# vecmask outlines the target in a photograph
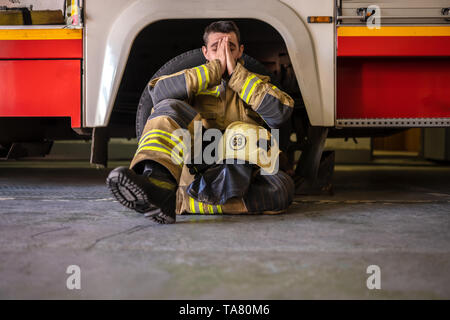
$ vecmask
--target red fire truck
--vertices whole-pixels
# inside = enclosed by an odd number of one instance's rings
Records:
[[[286,125],[286,142],[280,145],[292,154],[296,150],[303,151],[296,173],[300,176],[316,176],[325,138],[332,137],[384,136],[409,128],[426,127],[450,127],[450,0],[403,0],[381,1],[353,0],[245,0],[166,1],[154,0],[111,0],[59,1],[44,0],[40,1],[21,1],[20,5],[0,0],[0,145],[3,158],[46,152],[54,139],[93,139],[92,162],[105,163],[105,147],[109,137],[134,137],[144,119],[139,100],[141,93],[152,76],[176,71],[203,61],[199,49],[204,26],[216,19],[234,19],[240,26],[247,59],[256,71],[270,73],[274,81],[292,96],[296,103],[292,121]],[[20,18],[20,23],[12,23],[13,15]],[[17,7],[32,2],[34,7]],[[295,142],[290,140],[293,132],[296,136]]]

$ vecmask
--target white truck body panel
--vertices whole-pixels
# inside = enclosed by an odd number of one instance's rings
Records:
[[[335,0],[262,0],[209,0],[187,1],[147,0],[110,0],[106,2],[98,0],[87,0],[85,4],[85,64],[84,113],[83,126],[88,127],[107,126],[121,80],[134,39],[142,29],[156,21],[170,19],[227,18],[252,18],[266,22],[277,30],[284,40],[301,90],[311,124],[319,126],[334,126],[335,113],[335,24],[307,24],[307,16],[334,16]]]
[[[342,16],[347,17],[342,20],[343,24],[362,24],[357,13],[357,8],[366,8],[372,5],[378,6],[380,9],[381,22],[385,25],[391,24],[393,25],[406,24],[416,25],[427,24],[448,24],[447,20],[443,19],[442,9],[450,7],[450,0],[378,0],[374,1],[370,0],[336,0],[338,1],[342,1],[342,8],[341,12]]]

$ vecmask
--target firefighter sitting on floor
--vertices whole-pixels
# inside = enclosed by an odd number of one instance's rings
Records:
[[[270,83],[270,77],[249,72],[245,67],[242,57],[244,47],[240,42],[240,33],[235,23],[231,21],[218,21],[207,26],[203,37],[204,43],[202,50],[208,63],[151,80],[148,88],[154,107],[144,128],[137,151],[129,167],[120,167],[111,171],[107,179],[107,185],[119,203],[140,213],[144,213],[158,223],[175,223],[177,214],[193,213],[226,214],[276,213],[285,211],[292,202],[294,191],[294,183],[290,176],[282,171],[267,175],[260,174],[261,169],[256,163],[221,163],[210,166],[186,164],[186,151],[178,147],[188,142],[173,134],[176,130],[183,129],[194,135],[194,122],[200,121],[204,129],[214,128],[226,133],[229,127],[244,124],[248,126],[259,127],[266,125],[271,128],[279,128],[290,116],[293,110],[293,101],[291,97]]]

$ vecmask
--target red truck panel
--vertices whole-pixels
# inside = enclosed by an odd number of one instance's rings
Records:
[[[350,119],[355,118],[442,118],[450,117],[450,59],[416,58],[405,58],[401,59],[391,58],[358,58],[343,58],[338,60],[338,85],[337,112],[338,118]]]
[[[56,59],[60,58],[71,59],[82,59],[82,40],[71,40],[2,40],[0,43],[0,59]]]
[[[72,127],[81,127],[81,88],[82,30],[58,29],[2,29],[0,33],[0,117],[70,117]]]
[[[450,118],[450,27],[383,27],[379,30],[370,30],[364,27],[346,27],[338,29],[337,93],[337,119],[381,119],[404,118]]]
[[[71,117],[72,127],[81,127],[81,60],[0,60],[0,117]]]
[[[377,37],[356,37],[339,37],[338,48],[338,57],[360,57],[364,56],[371,57],[389,57],[393,56],[404,57],[427,56],[446,57],[450,57],[450,37],[437,36],[435,37],[407,37],[399,36]]]

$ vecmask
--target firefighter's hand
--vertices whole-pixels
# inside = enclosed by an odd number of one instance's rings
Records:
[[[217,48],[217,54],[216,58],[220,60],[221,68],[221,75],[223,75],[225,71],[226,69],[227,71],[227,57],[225,49],[225,37],[220,39]]]
[[[236,61],[233,57],[229,46],[229,38],[227,35],[225,38],[225,42],[226,60],[226,64],[228,72],[228,75],[232,76],[230,75],[233,73],[236,66]]]

